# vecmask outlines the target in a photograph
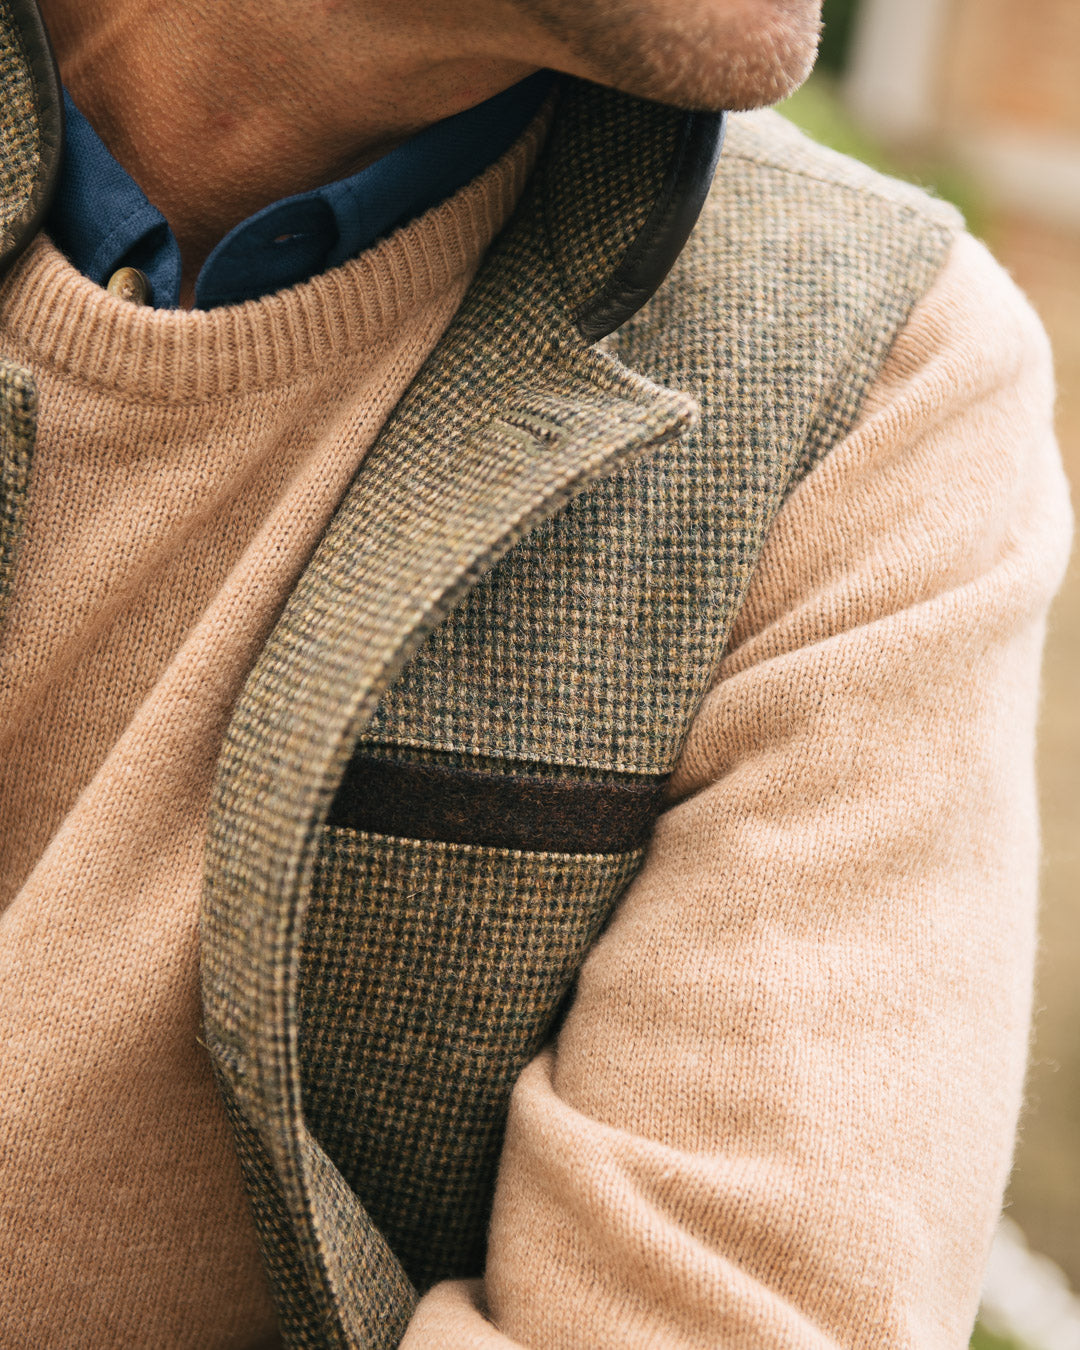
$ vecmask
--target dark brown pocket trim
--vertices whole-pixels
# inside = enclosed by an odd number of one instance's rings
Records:
[[[626,853],[644,845],[659,811],[665,778],[651,777],[598,781],[486,773],[452,767],[357,755],[350,762],[331,809],[328,825],[404,838],[520,850],[588,854]]]

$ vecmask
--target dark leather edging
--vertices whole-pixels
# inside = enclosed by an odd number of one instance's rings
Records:
[[[37,5],[33,0],[6,0],[6,4],[32,75],[35,111],[39,129],[40,158],[35,181],[23,210],[10,221],[0,236],[0,277],[7,270],[38,232],[51,204],[58,181],[63,146],[64,114],[59,75],[52,47]]]
[[[669,169],[658,199],[619,265],[598,292],[580,305],[573,318],[586,343],[593,344],[617,329],[649,300],[669,273],[697,221],[709,191],[722,148],[727,113],[686,113]]]
[[[653,777],[620,781],[583,781],[579,779],[513,776],[367,756],[353,756],[327,818],[330,825],[403,838],[508,849],[585,854],[628,852],[644,845],[659,812],[665,779]]]

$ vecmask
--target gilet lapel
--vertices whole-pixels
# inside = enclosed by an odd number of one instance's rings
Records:
[[[202,956],[207,1039],[238,1134],[261,1228],[274,1233],[278,1283],[296,1288],[299,1262],[306,1278],[287,1319],[290,1344],[394,1346],[412,1310],[412,1287],[382,1238],[306,1126],[298,1054],[298,957],[318,836],[354,745],[387,687],[426,635],[515,542],[586,486],[690,425],[696,409],[687,397],[654,385],[586,346],[573,318],[605,282],[655,205],[683,119],[673,111],[576,85],[561,100],[546,157],[514,222],[489,257],[458,316],[363,465],[247,682],[226,737],[212,808],[203,909]]]
[[[55,65],[36,6],[24,0],[0,0],[0,276],[34,235],[51,201],[58,173],[62,143],[62,107]],[[0,620],[13,577],[28,489],[31,458],[36,428],[36,391],[28,372],[0,359]]]

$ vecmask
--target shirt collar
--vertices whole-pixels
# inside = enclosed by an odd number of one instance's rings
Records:
[[[304,281],[352,257],[456,192],[508,149],[537,112],[552,82],[550,72],[540,72],[480,105],[431,126],[358,173],[267,206],[232,229],[210,253],[196,280],[195,305],[203,309],[255,299]],[[111,154],[65,90],[66,135],[58,192],[46,224],[55,242],[77,269],[101,286],[121,266],[138,267],[150,281],[152,304],[161,309],[178,306],[181,276],[180,249],[166,220]]]

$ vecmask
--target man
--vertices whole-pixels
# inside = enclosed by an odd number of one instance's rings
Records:
[[[1069,508],[1052,438],[1049,356],[1032,312],[947,207],[811,146],[771,114],[734,118],[707,205],[725,109],[772,102],[806,74],[818,17],[812,0],[344,0],[286,5],[0,0],[3,223],[0,596],[3,1035],[2,1344],[6,1346],[618,1347],[963,1346],[1009,1164],[1028,1032],[1036,851],[1031,760],[1040,633],[1067,546]],[[66,137],[43,18],[67,89]]]

